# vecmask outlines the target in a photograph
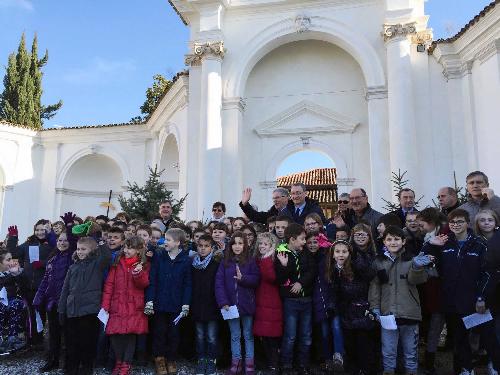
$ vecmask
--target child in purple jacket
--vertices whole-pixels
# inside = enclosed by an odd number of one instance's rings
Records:
[[[217,304],[221,308],[228,310],[230,306],[236,305],[239,313],[239,318],[227,320],[229,325],[231,336],[231,343],[232,361],[230,369],[225,373],[228,375],[235,375],[242,372],[242,365],[241,346],[240,342],[242,333],[244,338],[246,359],[245,360],[245,373],[248,375],[254,375],[254,340],[252,331],[253,317],[256,308],[255,299],[255,290],[259,284],[260,276],[259,269],[255,261],[250,254],[246,237],[242,232],[235,232],[232,237],[226,249],[224,258],[219,267],[216,277],[215,291]]]

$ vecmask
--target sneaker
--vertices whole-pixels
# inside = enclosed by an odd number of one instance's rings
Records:
[[[487,367],[488,375],[498,375],[498,371],[494,369],[493,364],[490,360]]]
[[[206,363],[205,359],[201,358],[203,359],[198,359],[196,367],[196,375],[205,375],[206,367]]]
[[[337,371],[343,371],[343,357],[341,353],[336,352],[333,356],[333,362],[334,370]]]
[[[205,374],[208,375],[215,375],[217,374],[216,367],[216,361],[213,359],[209,359],[208,361],[207,359]]]

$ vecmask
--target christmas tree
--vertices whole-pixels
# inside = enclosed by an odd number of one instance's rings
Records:
[[[164,201],[170,201],[172,204],[174,218],[178,220],[178,214],[182,209],[186,196],[178,200],[174,199],[172,191],[168,190],[165,183],[159,180],[164,170],[158,171],[157,165],[155,168],[148,167],[150,174],[144,186],[139,186],[136,182],[131,183],[127,180],[127,187],[126,191],[131,194],[129,198],[119,197],[118,199],[123,211],[127,213],[130,217],[141,220],[145,222],[151,222],[154,218],[158,216],[158,212],[159,204]]]

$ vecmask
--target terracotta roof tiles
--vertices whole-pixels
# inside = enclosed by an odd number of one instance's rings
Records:
[[[316,200],[320,203],[328,203],[335,202],[337,194],[336,193],[337,188],[336,185],[336,168],[321,168],[319,169],[313,169],[305,172],[301,172],[279,177],[277,179],[277,187],[283,187],[290,188],[291,185],[295,183],[301,182],[305,184],[307,188],[309,198]]]

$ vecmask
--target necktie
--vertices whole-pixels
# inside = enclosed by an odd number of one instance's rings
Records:
[[[296,212],[295,212],[297,219],[300,215],[300,208],[296,208]]]

